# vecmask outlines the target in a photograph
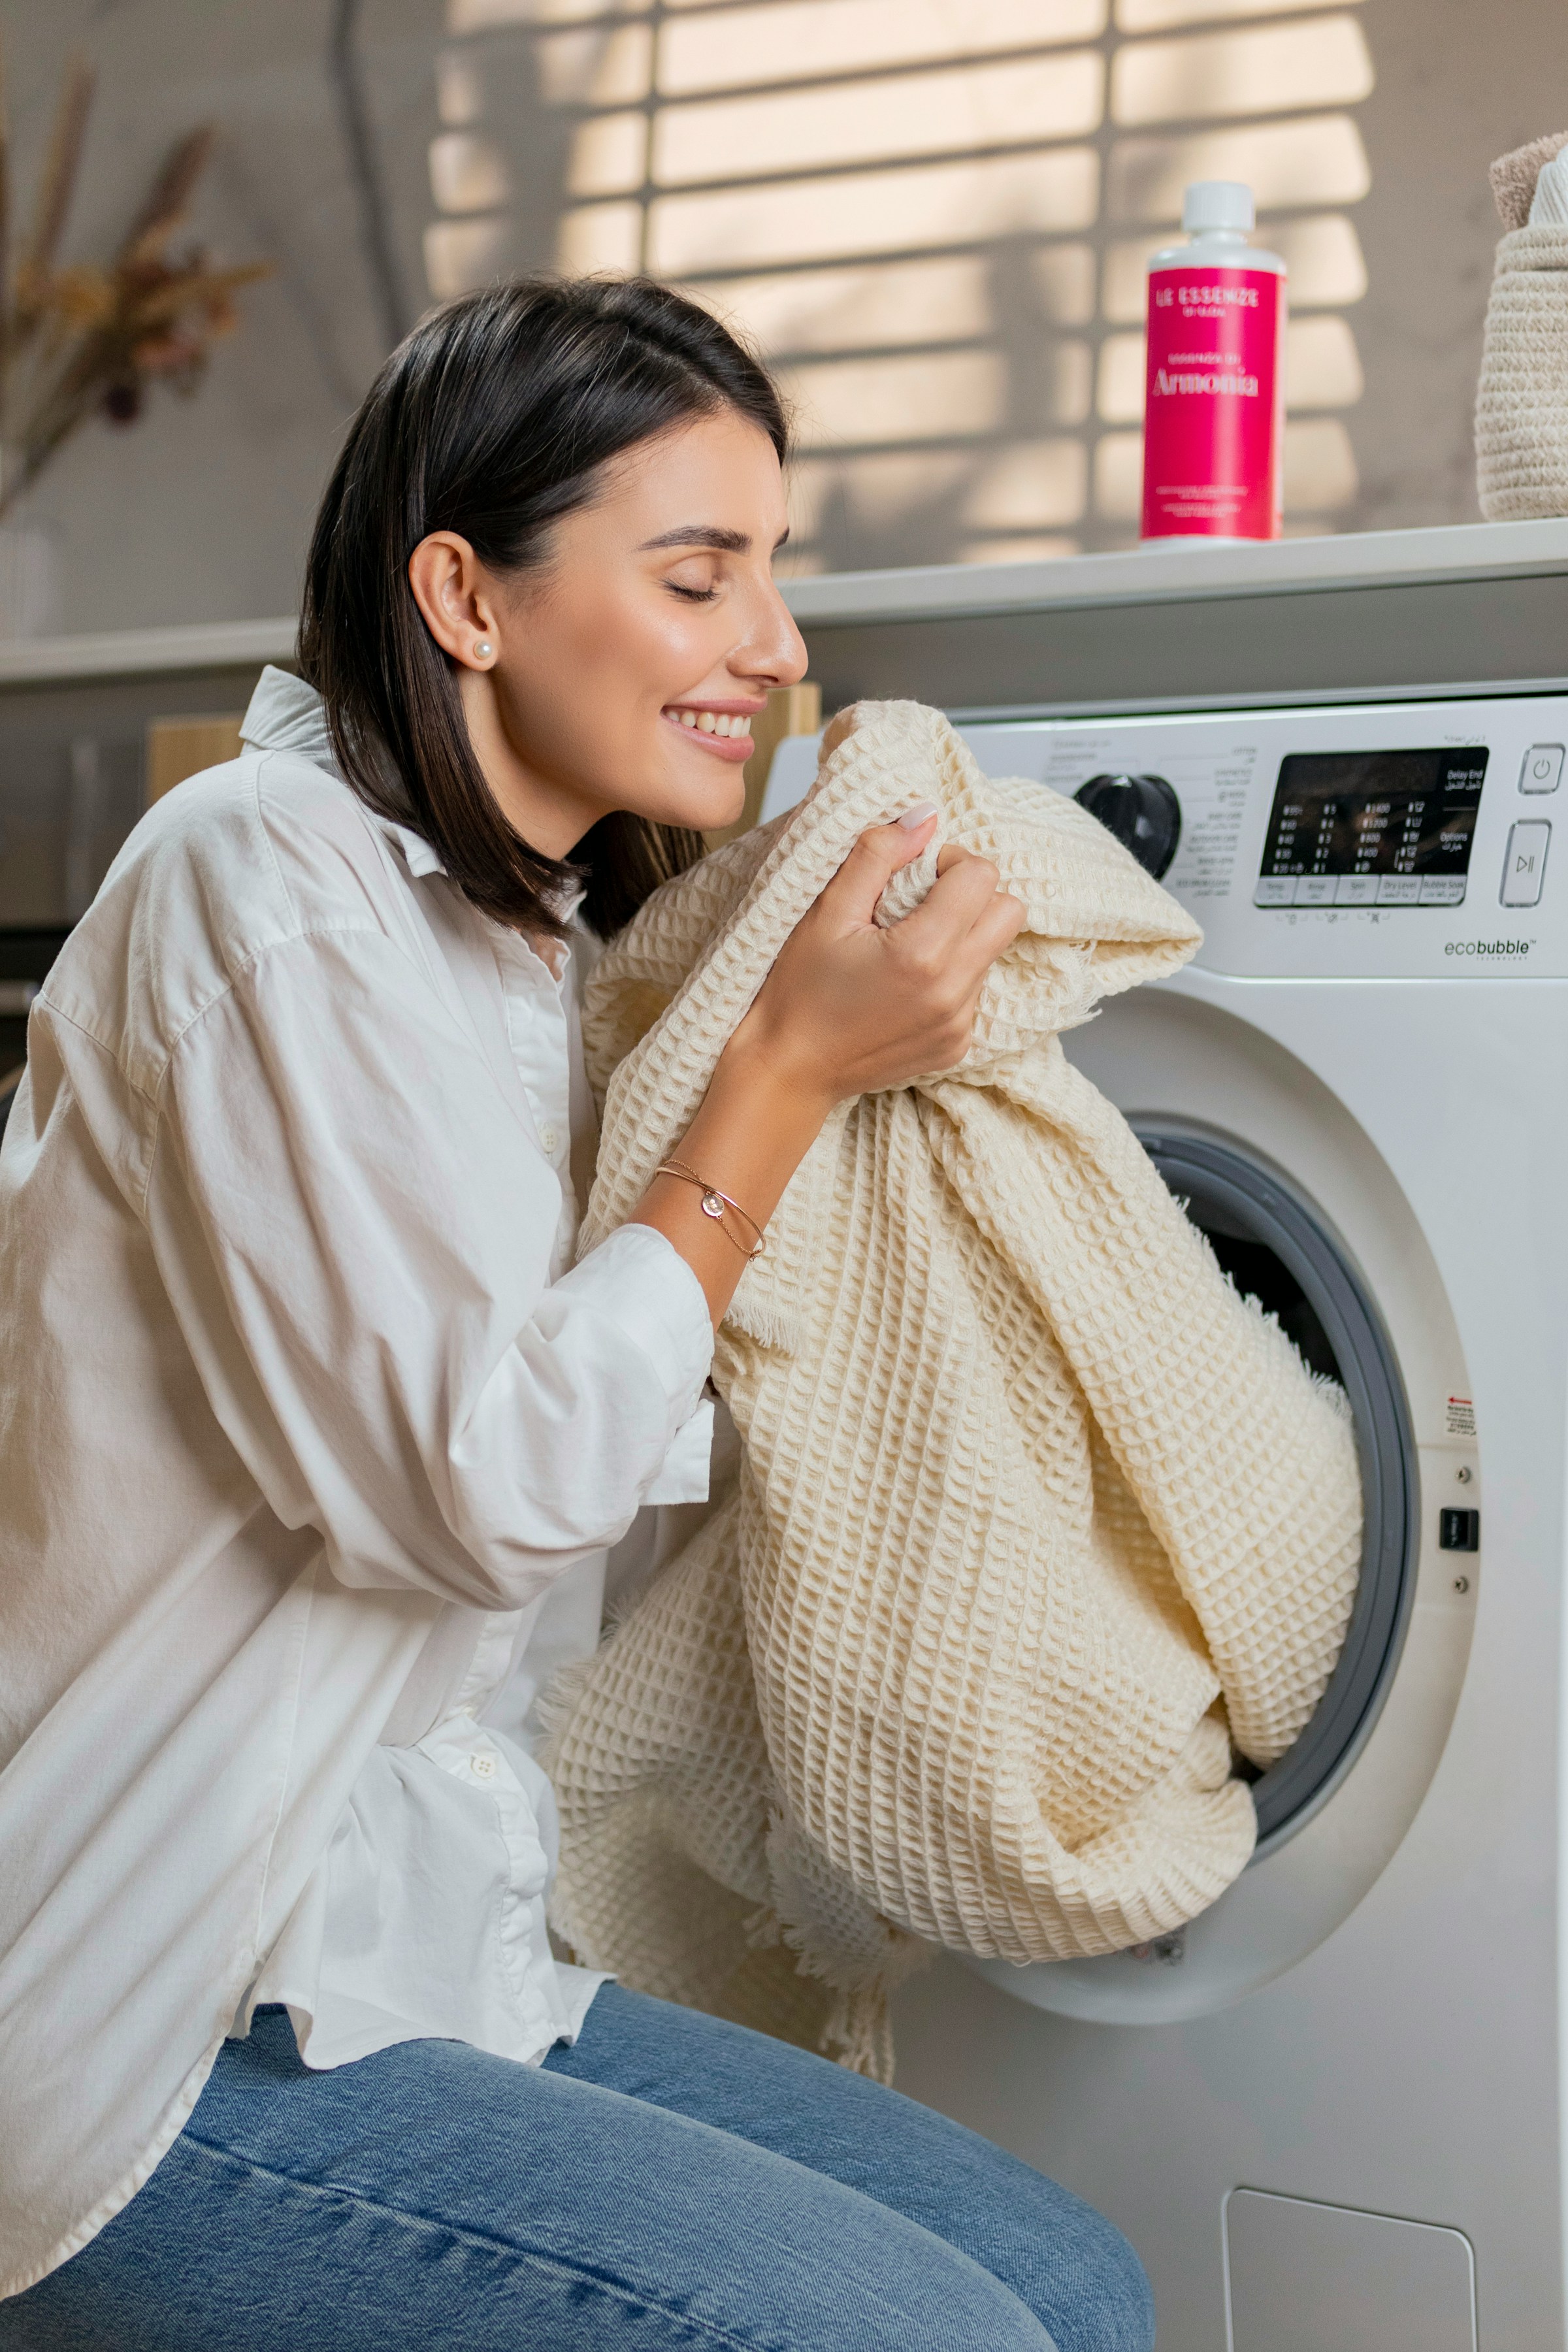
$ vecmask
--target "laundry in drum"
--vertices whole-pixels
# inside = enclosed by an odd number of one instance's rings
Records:
[[[1484,746],[1290,754],[1282,759],[1253,902],[1261,908],[1321,906],[1376,908],[1454,907],[1463,903],[1479,806],[1489,756]]]

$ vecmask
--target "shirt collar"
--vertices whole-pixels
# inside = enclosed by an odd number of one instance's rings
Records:
[[[436,848],[414,829],[388,819],[377,818],[383,833],[402,853],[412,878],[422,878],[433,875],[447,877],[447,870]],[[556,901],[560,919],[564,924],[573,925],[586,895],[584,886],[575,884]]]
[[[323,702],[319,693],[301,678],[268,665],[263,670],[240,726],[242,742],[258,749],[284,751],[305,761],[342,781],[332,751]],[[409,825],[377,815],[373,820],[403,855],[412,878],[446,874],[447,868],[433,846]]]
[[[339,772],[332,752],[324,708],[320,695],[301,678],[269,665],[263,669],[240,726],[241,741],[255,748],[289,752],[337,777]]]
[[[445,877],[447,870],[438,854],[430,843],[410,827],[385,818],[377,818],[377,822],[385,836],[402,853],[411,877],[416,879],[434,875]]]

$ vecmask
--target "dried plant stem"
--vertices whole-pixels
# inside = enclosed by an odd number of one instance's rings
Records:
[[[168,245],[184,220],[215,142],[211,126],[195,128],[171,147],[107,267],[60,264],[59,255],[79,173],[94,88],[93,68],[79,52],[68,63],[27,234],[12,266],[13,215],[9,152],[0,104],[0,519],[12,511],[65,442],[100,411],[123,425],[139,415],[146,387],[160,378],[182,393],[195,390],[215,340],[238,323],[232,297],[240,287],[269,273],[269,264],[216,270],[199,250],[171,257]]]
[[[11,169],[4,51],[0,48],[0,386],[4,380],[9,360],[11,338]]]
[[[24,270],[41,282],[54,266],[77,181],[96,78],[87,59],[78,51],[69,59],[37,196],[32,231],[23,258]]]
[[[141,247],[149,241],[163,238],[184,219],[197,183],[211,156],[216,132],[211,125],[202,125],[176,142],[163,163],[119,248],[118,261],[135,259]]]

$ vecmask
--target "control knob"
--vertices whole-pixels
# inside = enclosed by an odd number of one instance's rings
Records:
[[[1177,794],[1167,780],[1156,774],[1103,773],[1089,779],[1074,797],[1122,844],[1156,881],[1166,873],[1175,855],[1181,833],[1181,807]]]

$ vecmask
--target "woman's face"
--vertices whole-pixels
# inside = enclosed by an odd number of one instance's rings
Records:
[[[769,688],[798,680],[807,663],[800,635],[772,578],[772,558],[786,530],[782,469],[767,436],[735,412],[724,409],[637,446],[605,469],[596,499],[556,525],[544,565],[512,580],[489,572],[458,535],[440,531],[421,543],[410,563],[410,580],[432,631],[454,658],[475,748],[492,791],[523,837],[547,855],[566,856],[600,815],[619,810],[699,831],[730,824],[742,812],[749,719],[763,709]]]

